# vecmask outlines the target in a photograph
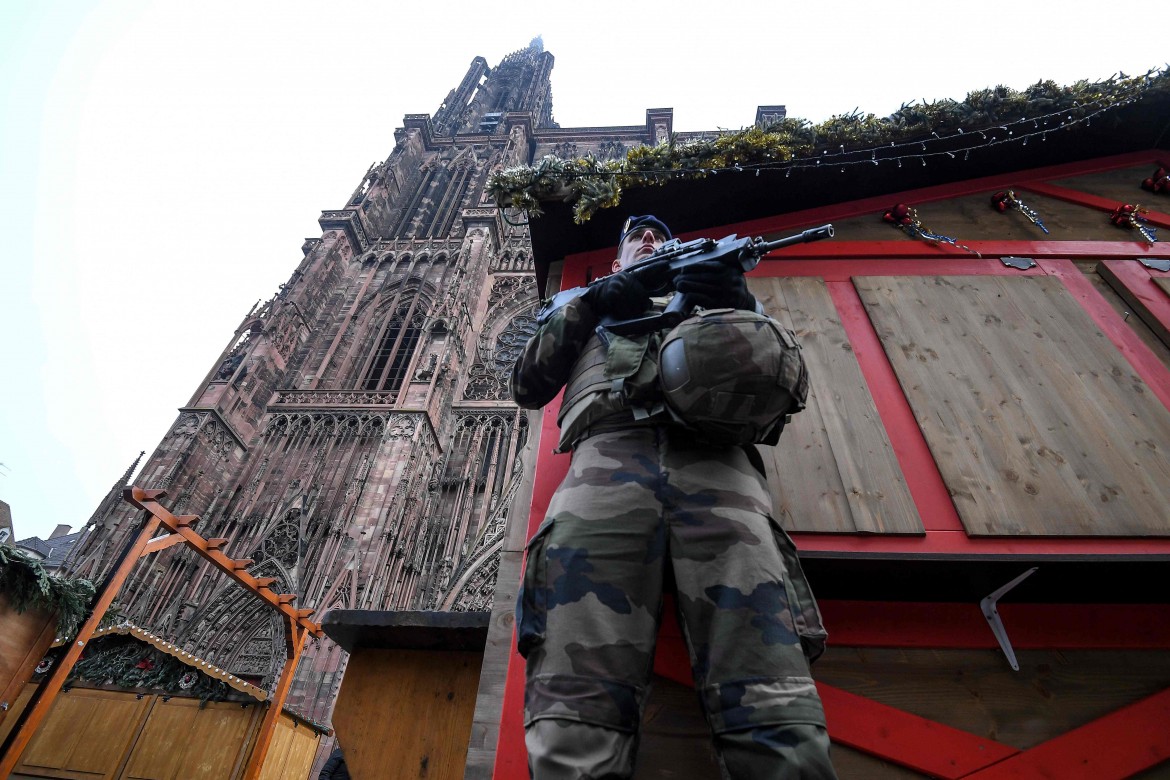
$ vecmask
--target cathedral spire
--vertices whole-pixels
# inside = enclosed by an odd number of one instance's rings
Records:
[[[536,127],[557,127],[552,116],[550,75],[554,60],[553,56],[545,50],[542,37],[538,35],[524,48],[508,54],[493,70],[482,57],[474,58],[464,78],[457,88],[450,91],[432,119],[435,134],[456,136],[467,133],[478,134],[503,132],[502,115],[511,112],[531,112]]]
[[[97,522],[112,508],[119,505],[122,500],[122,489],[129,484],[131,479],[146,451],[141,451],[119,480],[113,485],[97,509],[88,521],[91,524]]]

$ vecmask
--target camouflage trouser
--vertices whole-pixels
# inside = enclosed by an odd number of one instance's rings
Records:
[[[673,428],[646,428],[596,435],[577,445],[569,473],[551,501],[546,520],[530,542],[523,586],[518,603],[518,642],[528,661],[524,727],[533,777],[573,780],[631,777],[641,717],[651,675],[666,569],[672,567],[678,591],[679,618],[689,650],[696,683],[725,777],[739,778],[834,778],[821,704],[815,689],[790,605],[794,554],[786,567],[783,546],[792,544],[769,517],[770,500],[766,485],[741,448],[688,446],[689,434]],[[801,574],[795,572],[801,594],[809,595]]]

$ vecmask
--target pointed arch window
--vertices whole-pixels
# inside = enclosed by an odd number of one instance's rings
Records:
[[[410,301],[402,303],[394,312],[382,322],[372,343],[374,347],[359,376],[358,390],[397,392],[401,387],[413,356],[421,337],[424,313],[420,304],[420,296],[415,295]]]

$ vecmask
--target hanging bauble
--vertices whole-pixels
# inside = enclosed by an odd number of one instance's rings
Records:
[[[1157,242],[1156,229],[1148,226],[1146,218],[1142,215],[1148,212],[1148,209],[1138,204],[1125,204],[1118,207],[1109,217],[1111,224],[1118,227],[1138,230],[1147,242],[1152,243]]]
[[[912,237],[921,239],[934,246],[944,242],[980,257],[980,253],[963,244],[958,243],[954,238],[932,232],[923,224],[914,208],[902,203],[898,203],[884,212],[882,216],[883,220],[895,226]]]
[[[1158,167],[1152,176],[1144,180],[1141,185],[1143,189],[1156,193],[1170,194],[1170,175],[1164,167]]]
[[[905,204],[899,203],[894,206],[883,214],[883,219],[888,222],[900,227],[908,227],[913,226],[916,218],[913,210]]]

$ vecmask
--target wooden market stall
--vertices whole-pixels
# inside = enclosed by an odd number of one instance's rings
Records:
[[[351,655],[332,718],[351,776],[357,780],[405,780],[422,777],[431,780],[457,780],[464,776],[464,760],[471,735],[488,625],[487,612],[450,613],[410,611],[332,610],[325,615],[321,628]]]
[[[143,676],[169,662],[169,678],[183,672],[176,691],[147,687],[128,689],[87,679],[73,679],[56,700],[14,769],[13,777],[75,779],[80,778],[153,778],[227,780],[241,777],[257,742],[258,733],[269,708],[266,692],[133,625],[121,625],[96,632],[89,653],[138,657]],[[328,731],[285,709],[278,718],[275,734],[259,775],[266,780],[302,780],[308,775],[320,738]],[[37,687],[31,682],[17,701],[12,713],[15,720]],[[205,700],[199,696],[214,691],[220,700]]]
[[[1168,101],[1161,95],[1122,111],[1125,119],[1049,136],[1038,118],[964,138],[958,133],[835,156],[831,165],[798,165],[777,177],[735,172],[625,192],[622,204],[575,228],[571,205],[552,202],[530,226],[539,270],[551,294],[608,273],[618,227],[628,214],[655,214],[685,239],[738,234],[774,239],[831,221],[837,239],[776,250],[748,276],[751,290],[773,316],[798,333],[814,384],[809,404],[765,455],[777,519],[795,539],[830,632],[830,649],[815,667],[841,778],[1164,777],[1170,770],[1170,365],[1170,245],[1150,239],[1170,225],[1166,192],[1142,188],[1170,166],[1164,130]],[[662,630],[637,777],[717,777],[678,629],[669,617]],[[500,718],[494,777],[523,777],[526,763],[522,728],[523,660],[512,650]],[[528,524],[534,533],[569,461],[541,443]],[[556,441],[556,400],[542,411],[541,440]]]
[[[314,610],[293,607],[297,595],[272,592],[273,578],[254,578],[246,569],[252,560],[232,558],[222,550],[228,538],[205,539],[191,528],[200,519],[194,515],[176,516],[159,503],[166,491],[125,487],[123,499],[144,512],[138,531],[126,543],[89,608],[89,616],[71,638],[62,645],[51,667],[43,670],[45,677],[22,702],[20,714],[6,720],[7,732],[0,746],[0,778],[24,767],[35,774],[50,771],[75,772],[63,768],[76,759],[88,764],[93,755],[99,755],[100,773],[59,775],[63,777],[124,777],[127,770],[138,741],[134,736],[129,743],[100,732],[78,743],[78,752],[56,737],[75,732],[71,724],[55,737],[44,736],[54,712],[65,713],[80,705],[77,698],[67,700],[61,694],[75,669],[84,664],[90,641],[104,632],[98,627],[130,573],[142,558],[181,543],[282,616],[286,660],[252,737],[248,738],[242,764],[234,765],[230,776],[247,780],[284,775],[284,767],[268,761],[271,749],[292,744],[282,723],[283,705],[299,660],[309,636],[323,636],[319,626],[308,619]],[[145,717],[144,705],[119,702],[115,697],[89,715],[97,729],[116,728],[135,721],[135,712]],[[144,743],[144,750],[158,750],[172,756],[183,737],[158,728],[150,732],[164,741],[160,744]],[[203,771],[202,753],[190,756],[191,766],[182,763],[174,770],[174,777],[189,777],[192,770]],[[184,661],[191,656],[163,640],[141,636],[150,643],[178,654]],[[162,707],[163,720],[172,719],[173,708]],[[207,776],[222,776],[223,765],[214,767]],[[36,741],[42,752],[26,755]],[[195,658],[203,672],[211,665]],[[142,702],[146,693],[137,693],[134,702]],[[311,763],[316,744],[305,757]],[[202,718],[203,725],[218,720]],[[86,705],[96,706],[92,697]]]

